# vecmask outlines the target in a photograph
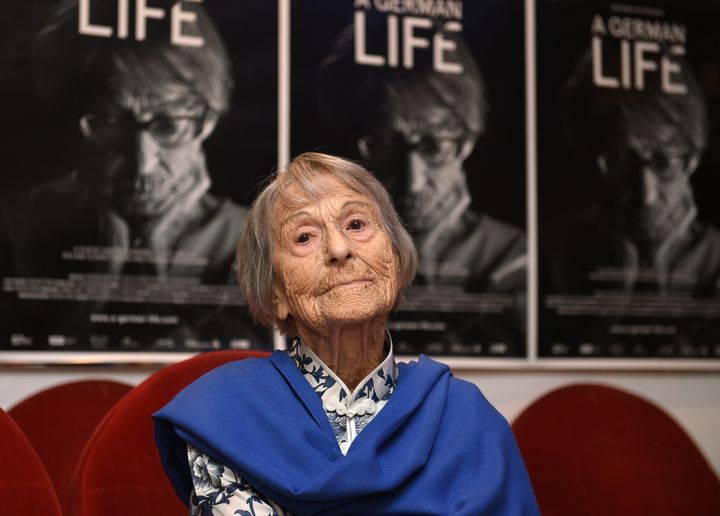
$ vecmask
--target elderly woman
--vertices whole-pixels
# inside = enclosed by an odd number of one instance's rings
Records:
[[[238,243],[237,264],[241,288],[256,320],[275,325],[294,340],[288,351],[277,351],[267,359],[244,360],[224,365],[191,384],[156,415],[156,436],[162,460],[175,489],[194,514],[464,514],[539,514],[528,478],[510,428],[474,385],[454,378],[446,366],[421,356],[418,362],[396,364],[386,323],[403,289],[412,283],[417,253],[384,188],[369,172],[349,160],[308,152],[296,158],[268,184],[253,205]]]

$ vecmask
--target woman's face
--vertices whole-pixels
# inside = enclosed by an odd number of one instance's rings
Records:
[[[282,320],[292,316],[298,328],[322,333],[334,327],[358,324],[387,316],[395,305],[399,289],[399,266],[388,235],[380,223],[376,207],[368,198],[355,192],[329,176],[322,184],[329,193],[318,200],[310,200],[298,191],[292,198],[292,202],[281,201],[274,207],[273,218],[278,224],[274,231],[273,265],[276,277],[275,297],[277,316]]]

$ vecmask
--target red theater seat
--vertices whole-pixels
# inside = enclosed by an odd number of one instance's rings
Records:
[[[178,498],[164,472],[155,445],[151,415],[171,400],[177,392],[197,378],[212,369],[227,362],[253,357],[267,356],[266,352],[238,351],[219,351],[202,354],[158,371],[120,400],[102,421],[86,447],[71,488],[72,506],[71,514],[79,516],[174,516],[187,515],[187,510]]]
[[[611,387],[598,385],[573,385],[553,391],[537,400],[524,410],[512,425],[531,478],[542,514],[546,516],[621,516],[720,515],[720,481],[691,439],[673,419],[657,406],[632,394]]]
[[[81,453],[99,422],[116,402],[133,388],[129,385],[113,381],[95,380],[66,383],[34,394],[8,411],[37,452],[54,486],[64,512],[67,513],[69,500],[68,493],[71,479]]]
[[[61,511],[58,499],[50,479],[33,447],[14,421],[7,413],[0,409],[0,514],[7,515],[38,516],[61,516]]]

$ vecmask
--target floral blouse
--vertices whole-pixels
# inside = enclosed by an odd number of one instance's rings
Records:
[[[311,350],[296,339],[288,352],[322,402],[327,417],[342,453],[346,454],[354,439],[384,407],[395,388],[398,370],[394,360],[391,343],[385,345],[388,351],[386,359],[359,384],[351,394],[347,387]],[[190,516],[235,516],[286,515],[290,514],[269,500],[265,499],[239,475],[188,444],[188,459],[194,486],[190,499]]]

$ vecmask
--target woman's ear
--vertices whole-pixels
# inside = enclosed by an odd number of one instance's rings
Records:
[[[282,321],[286,320],[290,316],[289,309],[286,301],[285,294],[282,288],[274,284],[272,291],[272,299],[273,305],[275,312],[275,316],[278,321]]]

